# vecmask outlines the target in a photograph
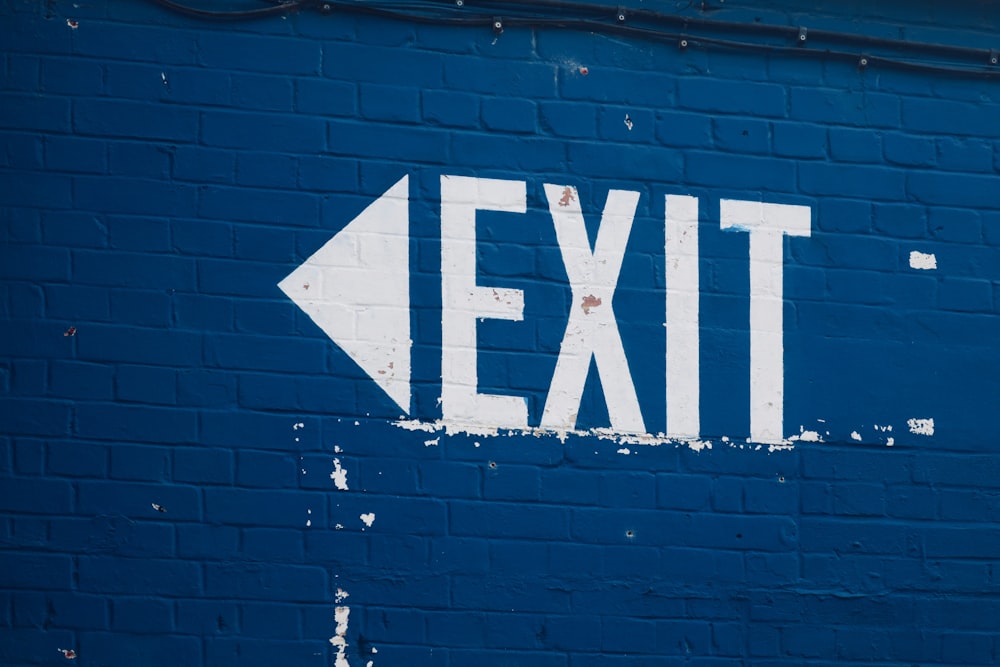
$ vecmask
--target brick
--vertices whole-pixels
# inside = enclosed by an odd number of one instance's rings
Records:
[[[0,406],[0,420],[4,425],[4,433],[9,434],[21,434],[38,436],[51,435],[60,435],[68,432],[71,409],[68,403],[52,400],[28,398],[8,398]]]
[[[121,141],[109,143],[109,173],[127,176],[164,180],[170,177],[173,151],[171,147],[149,142],[133,142]]]
[[[144,24],[142,30],[136,30],[133,26],[123,23],[101,22],[90,22],[87,30],[73,32],[73,53],[76,55],[134,62],[150,62],[160,64],[194,64],[199,48],[197,33],[170,28],[161,28]]]
[[[309,78],[295,79],[295,110],[301,113],[312,114],[323,116],[353,116],[358,110],[358,94],[356,86],[352,83]]]
[[[483,129],[506,132],[521,133],[532,133],[536,131],[538,126],[537,118],[538,114],[536,104],[528,100],[513,98],[500,97],[484,99],[481,103],[481,114]]]
[[[107,223],[110,235],[110,244],[112,248],[119,250],[141,252],[167,252],[171,250],[169,239],[170,224],[164,220],[157,218],[130,216],[109,216]]]
[[[193,187],[184,184],[155,180],[135,179],[115,176],[98,178],[89,176],[80,176],[73,179],[72,196],[75,208],[103,213],[128,213],[142,215],[150,213],[150,202],[156,202],[156,212],[161,215],[188,216],[195,212],[196,191]]]
[[[113,622],[110,629],[120,633],[139,634],[152,634],[163,628],[169,628],[173,626],[173,613],[172,604],[165,600],[145,598],[120,598],[112,601],[112,608]]]
[[[715,146],[722,150],[727,151],[759,154],[768,152],[771,142],[771,128],[769,123],[758,120],[743,118],[723,117],[712,118],[713,138]]]
[[[232,453],[226,450],[212,449],[200,449],[182,448],[175,451],[173,455],[173,480],[184,483],[209,484],[231,484],[234,477],[234,462]]]
[[[76,411],[76,428],[79,435],[86,438],[158,443],[188,443],[196,441],[197,416],[194,411],[113,404],[89,403],[78,405]]]
[[[371,84],[362,84],[359,88],[359,96],[360,102],[359,109],[361,118],[369,121],[401,123],[417,123],[420,119],[420,91],[411,87],[387,86]]]
[[[230,76],[231,94],[232,105],[241,109],[248,109],[291,112],[293,108],[293,81],[286,76],[263,76],[255,74],[239,74],[235,73]]]
[[[75,442],[51,442],[46,445],[46,469],[49,474],[60,476],[87,477],[105,477],[108,472],[108,447]]]
[[[70,513],[73,505],[72,494],[72,485],[66,480],[20,478],[16,477],[4,479],[4,495],[0,497],[0,504],[6,512],[13,512],[31,514],[47,514]],[[25,450],[30,450],[33,459],[36,455],[40,463],[43,453],[42,444],[34,441],[22,445],[19,449],[19,459],[24,458]],[[19,460],[15,463],[19,470],[26,467],[23,461]],[[31,467],[41,472],[40,466],[32,465]]]
[[[130,324],[139,326],[160,327],[168,327],[171,323],[171,310],[169,294],[161,292],[155,292],[131,290],[113,290],[111,294],[111,314],[115,322],[119,324]]]
[[[153,365],[177,364],[184,366],[198,363],[201,355],[201,337],[197,335],[178,331],[107,325],[91,324],[87,326],[89,337],[79,339],[78,352],[79,358],[84,361],[97,362],[111,361]]]
[[[221,564],[207,563],[205,568],[206,593],[214,597],[233,598],[253,600],[275,600],[289,603],[302,602],[323,602],[329,600],[329,584],[326,570],[319,567],[296,565],[272,565],[264,566],[254,563],[231,563]]]
[[[70,131],[72,123],[69,100],[60,97],[40,95],[21,95],[5,92],[0,97],[0,103],[4,108],[4,113],[0,118],[0,127],[25,131],[30,130],[65,133]]]
[[[98,99],[80,100],[74,107],[73,116],[73,126],[75,131],[82,134],[143,139],[171,140],[193,142],[198,134],[198,116],[196,112],[165,105],[121,101],[121,100],[109,101]]]
[[[176,371],[166,368],[120,365],[117,370],[115,378],[116,395],[118,399],[127,402],[158,403],[172,404],[176,399]]]
[[[196,488],[172,484],[146,484],[134,482],[95,480],[97,481],[79,481],[79,508],[83,513],[98,514],[120,514],[130,517],[151,519],[196,520],[201,517],[201,502]],[[154,504],[162,509],[157,510]]]
[[[683,108],[691,110],[772,117],[783,117],[786,112],[786,92],[781,86],[751,82],[727,81],[724,85],[716,81],[696,78],[683,78],[677,82],[679,104]]]
[[[326,145],[325,125],[321,120],[301,116],[225,111],[212,109],[202,112],[200,121],[201,143],[209,147],[246,149],[279,152],[287,151],[300,152],[321,151]]]
[[[311,40],[300,40],[268,36],[260,36],[243,33],[229,32],[231,33],[218,33],[209,40],[200,40],[198,44],[198,56],[199,64],[211,68],[238,70],[248,69],[248,62],[243,54],[253,52],[261,55],[260,62],[253,62],[253,70],[285,75],[306,75],[319,73],[321,58],[321,49],[319,43]]]
[[[432,125],[439,125],[447,127],[475,128],[479,126],[480,112],[480,98],[475,95],[453,91],[431,90],[422,90],[421,95],[421,111],[423,120]]]
[[[51,588],[69,590],[72,574],[72,559],[67,555],[3,552],[2,557],[4,567],[0,569],[0,582],[5,589],[18,588]]]
[[[880,133],[850,128],[830,128],[828,134],[830,157],[834,160],[840,162],[877,163],[881,161],[882,155],[882,137]],[[895,152],[902,152],[902,149],[897,149],[897,143],[887,137],[886,141],[888,145],[886,151],[887,158]]]

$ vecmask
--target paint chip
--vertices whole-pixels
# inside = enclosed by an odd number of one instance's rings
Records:
[[[575,189],[570,186],[566,186],[563,191],[562,196],[559,201],[559,206],[563,207],[567,207],[572,202],[576,200]]]
[[[156,511],[162,513],[166,513],[167,511],[168,510],[164,507],[160,505],[155,503],[151,503],[151,507]]]
[[[424,447],[438,446],[440,439],[440,435],[436,438],[427,440],[424,441]]]
[[[335,602],[339,604],[340,603],[349,596],[349,593],[338,587],[335,596]]]
[[[71,326],[63,333],[64,337],[71,337],[76,335],[77,331],[76,327],[75,326]]]
[[[624,124],[630,132],[633,128],[634,124],[632,120],[628,114],[627,113],[624,120]]]
[[[60,648],[56,650],[63,654],[64,658],[69,660],[73,660],[77,658],[77,654],[75,650],[69,649],[64,649]]]
[[[66,20],[66,25],[72,29],[74,30],[78,29],[79,25],[79,22],[75,20],[69,19]]]
[[[907,421],[910,432],[914,434],[928,436],[933,436],[934,434],[935,427],[933,418],[921,419],[914,418]]]
[[[366,513],[360,515],[361,521],[365,523],[369,528],[373,525],[375,518],[375,513]]]
[[[850,435],[851,439],[857,441],[861,441],[862,439],[861,435],[856,431],[852,431]]]
[[[585,314],[585,315],[589,315],[591,309],[602,305],[602,300],[600,297],[596,297],[592,294],[591,294],[584,297],[581,304],[581,307]]]
[[[937,269],[937,265],[936,256],[932,253],[927,254],[916,251],[911,251],[909,257],[909,264],[911,268],[922,270],[932,270]]]

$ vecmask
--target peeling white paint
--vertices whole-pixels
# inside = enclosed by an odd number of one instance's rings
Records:
[[[338,587],[335,596],[335,602],[339,604],[340,603],[349,596],[349,593],[341,588]]]
[[[631,450],[629,448],[625,447],[617,450],[617,453],[620,454],[627,455],[631,454]]]
[[[697,452],[707,449],[712,449],[713,443],[707,439],[671,437],[663,433],[621,433],[612,428],[592,428],[587,430],[569,429],[551,429],[540,427],[531,427],[520,429],[505,429],[474,426],[467,423],[456,423],[444,420],[427,421],[415,420],[398,420],[391,423],[396,426],[407,431],[432,433],[443,432],[448,436],[502,437],[531,436],[538,438],[545,437],[554,437],[565,443],[569,436],[584,437],[595,437],[600,440],[609,441],[619,445],[634,445],[657,446],[664,445],[685,446]],[[803,440],[801,434],[769,445],[768,452],[791,449],[797,441]],[[734,446],[728,436],[721,436],[720,441]],[[474,446],[479,447],[480,443],[476,441]]]
[[[797,436],[793,436],[788,439],[790,441],[813,442],[823,442],[823,439],[817,431],[805,430],[803,426],[800,426],[800,434]]]
[[[300,429],[304,428],[304,423],[300,422],[293,424],[293,430],[296,431]]]
[[[306,527],[311,527],[311,519],[307,519],[306,523]],[[307,514],[311,516],[312,512],[312,510],[311,509],[307,509]]]
[[[359,518],[364,522],[366,526],[370,528],[373,524],[375,520],[375,513],[370,512],[370,513],[361,514]]]
[[[862,436],[856,431],[852,431],[850,435],[851,439],[856,441],[860,441],[862,440]]]
[[[427,440],[424,441],[424,443],[425,447],[436,446],[440,445],[439,444],[440,439],[440,435],[439,437]]]
[[[335,487],[339,490],[348,490],[347,475],[347,470],[343,468],[339,459],[333,459],[334,471],[330,473],[330,478],[334,481]]]
[[[337,530],[341,530],[344,528],[343,524],[339,523],[335,524],[335,529]]]
[[[342,448],[338,445],[335,445],[334,450],[335,453],[341,453],[343,452]]]
[[[337,606],[335,609],[335,621],[336,623],[335,636],[331,637],[329,641],[337,650],[335,663],[335,667],[350,667],[346,654],[347,643],[346,638],[350,609],[348,606]]]
[[[932,270],[937,269],[937,265],[936,256],[932,253],[927,254],[917,251],[911,251],[909,257],[909,264],[911,268],[922,270]]]
[[[933,418],[923,419],[914,418],[907,421],[910,432],[914,434],[929,436],[933,436],[935,427]]]
[[[886,442],[886,446],[891,447],[894,445],[894,438],[889,436]]]

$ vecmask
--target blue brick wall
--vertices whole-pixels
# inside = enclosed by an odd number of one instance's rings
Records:
[[[809,27],[806,47],[733,49],[691,36],[691,44],[546,26],[468,27],[374,17],[337,4],[329,17],[313,10],[251,21],[203,22],[142,2],[0,1],[0,664],[164,665],[501,666],[994,664],[998,658],[1000,459],[995,439],[1000,323],[1000,77],[949,74],[957,55],[893,46],[863,69],[853,60],[804,50],[868,53],[876,46],[845,34],[991,49],[1000,9],[976,1],[857,4],[768,2],[691,3],[661,29],[776,47],[781,39],[761,26]],[[479,283],[524,290],[524,320],[480,322],[479,391],[526,397],[531,426],[540,420],[572,298],[541,185],[576,185],[593,240],[608,189],[638,190],[641,199],[614,303],[648,431],[663,431],[663,196],[680,193],[700,197],[702,446],[628,444],[586,435],[455,435],[400,429],[398,407],[275,286],[403,175],[410,175],[413,417],[430,423],[441,414],[440,176],[447,174],[526,181],[528,214],[480,214]],[[775,451],[749,443],[748,237],[719,231],[722,198],[810,206],[812,237],[785,240],[785,433],[803,438]],[[594,366],[580,405],[578,428],[608,426],[608,413]],[[913,251],[936,256],[933,271],[910,266]],[[933,436],[907,425],[910,418],[935,418]],[[897,67],[888,58],[932,67]]]

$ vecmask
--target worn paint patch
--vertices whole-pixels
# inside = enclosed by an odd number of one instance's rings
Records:
[[[375,513],[364,513],[366,514],[361,514],[359,518],[364,522],[366,526],[370,528],[373,524],[375,520]]]
[[[347,470],[343,468],[339,459],[335,458],[333,461],[334,469],[330,476],[334,483],[335,487],[339,490],[348,490],[347,475]]]
[[[937,269],[937,263],[935,254],[931,253],[926,254],[918,251],[911,251],[909,257],[909,264],[911,268],[922,270],[932,270]]]
[[[935,427],[933,418],[923,419],[914,418],[908,420],[907,424],[911,433],[920,435],[933,436],[934,434]]]
[[[350,667],[346,654],[347,645],[346,636],[348,625],[350,610],[349,606],[337,606],[335,609],[335,621],[336,625],[335,634],[329,641],[336,648],[337,652],[335,660],[335,667]]]

